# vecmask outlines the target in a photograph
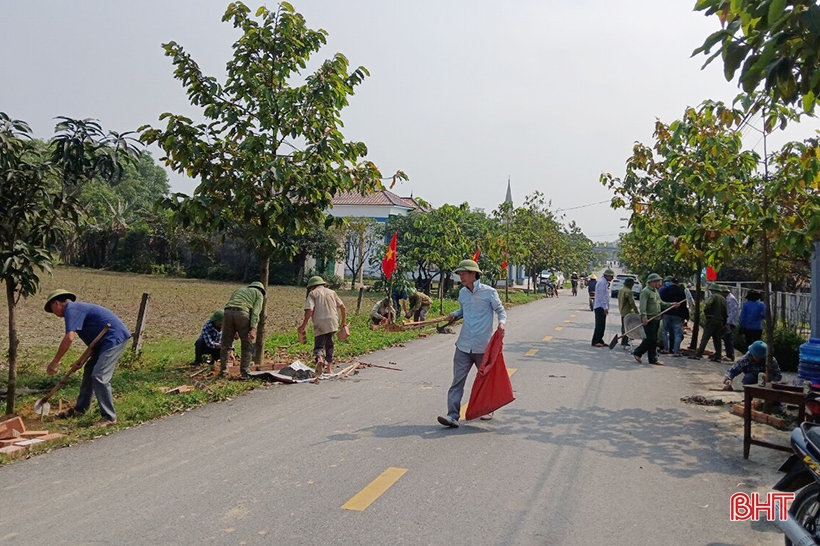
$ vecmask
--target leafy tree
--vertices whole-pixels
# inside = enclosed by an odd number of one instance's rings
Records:
[[[17,366],[17,353],[16,306],[20,297],[26,298],[38,292],[41,272],[51,272],[57,242],[74,229],[80,219],[81,209],[77,196],[82,185],[95,177],[116,178],[122,171],[122,156],[132,158],[135,152],[126,134],[105,133],[95,121],[59,118],[55,135],[50,144],[51,158],[42,157],[46,150],[31,139],[31,132],[27,124],[0,112],[0,176],[3,182],[0,188],[0,210],[5,211],[0,218],[0,276],[5,284],[9,317],[9,372],[6,413],[14,413]]]
[[[200,180],[191,198],[177,193],[165,205],[177,213],[184,223],[208,232],[226,232],[231,225],[242,224],[244,242],[260,254],[260,281],[268,283],[270,258],[277,252],[292,255],[298,250],[287,243],[289,236],[302,234],[318,223],[327,222],[325,215],[335,194],[349,189],[365,193],[381,188],[381,174],[372,162],[362,161],[368,151],[364,143],[344,141],[340,115],[357,85],[369,74],[362,66],[350,72],[348,60],[340,53],[323,62],[314,73],[302,78],[301,73],[313,56],[326,42],[326,31],[309,29],[303,17],[284,1],[273,11],[261,6],[254,17],[242,2],[231,2],[222,18],[241,31],[226,67],[227,77],[223,84],[204,74],[192,57],[176,41],[162,45],[175,66],[175,76],[183,84],[192,105],[201,107],[206,123],[197,123],[182,115],[166,113],[159,118],[166,121],[165,129],[143,128],[143,141],[158,144],[166,155],[163,159],[169,167]],[[263,357],[265,318],[264,308],[258,328],[256,360]],[[405,173],[397,172],[393,180],[406,178]]]
[[[352,275],[351,289],[355,287],[356,280],[361,285],[363,281],[364,266],[384,241],[384,227],[372,218],[360,217],[346,218],[345,224],[342,230],[342,237],[344,241],[345,257],[345,265]]]
[[[642,246],[651,250],[648,257],[657,257],[664,249],[678,261],[694,265],[697,272],[707,265],[718,266],[728,259],[745,237],[741,228],[744,215],[742,196],[748,192],[758,157],[754,152],[742,151],[741,135],[737,129],[746,117],[742,111],[707,101],[698,108],[686,108],[683,118],[668,125],[656,121],[653,149],[636,142],[632,156],[627,161],[626,174],[622,180],[605,173],[600,181],[615,192],[612,208],[625,208],[631,211],[629,223],[635,237],[642,239]],[[698,343],[700,300],[696,299],[692,346]],[[700,274],[695,287],[700,294]]]
[[[716,15],[720,20],[722,28],[709,36],[693,55],[701,53],[709,55],[704,67],[718,56],[723,58],[725,78],[730,82],[740,69],[739,83],[746,93],[751,93],[761,87],[772,94],[774,101],[790,105],[801,99],[804,111],[812,112],[820,94],[820,8],[815,0],[698,0],[694,9],[709,15]],[[720,46],[716,53],[710,53],[715,46]]]

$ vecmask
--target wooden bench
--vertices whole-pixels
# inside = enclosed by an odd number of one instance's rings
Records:
[[[795,405],[798,407],[798,421],[803,422],[805,418],[805,399],[802,387],[791,386],[774,383],[769,387],[762,387],[758,385],[744,385],[744,427],[743,458],[748,459],[751,444],[791,453],[793,448],[751,438],[752,404],[753,399],[759,399]]]

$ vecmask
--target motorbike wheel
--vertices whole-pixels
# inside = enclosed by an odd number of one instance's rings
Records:
[[[789,508],[789,514],[805,529],[817,540],[818,522],[820,518],[820,485],[814,483],[800,490]],[[786,546],[793,546],[792,541],[785,537],[785,542]]]

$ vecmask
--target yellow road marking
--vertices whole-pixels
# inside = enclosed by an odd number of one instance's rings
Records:
[[[571,314],[570,317],[571,318],[576,318],[576,315],[575,314]]]
[[[567,323],[571,323],[571,321],[569,320],[565,320],[562,322]]]
[[[551,341],[553,338],[553,336],[548,336],[550,335],[546,336],[545,336],[542,341],[547,342]]]
[[[557,327],[555,327],[555,331],[560,331],[564,328],[559,326]]]
[[[532,349],[525,353],[525,356],[534,356],[538,351],[538,349]]]
[[[466,416],[466,412],[468,405],[468,403],[464,403],[466,404],[463,404],[460,410],[460,420],[464,420]],[[511,377],[517,370],[517,368],[507,368],[508,373],[508,377]]]
[[[408,469],[394,467],[390,467],[343,505],[342,509],[354,511],[363,511],[384,493],[406,473]]]

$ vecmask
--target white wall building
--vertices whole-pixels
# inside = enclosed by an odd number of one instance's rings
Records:
[[[332,207],[328,213],[333,216],[341,218],[354,217],[372,218],[383,225],[390,216],[405,216],[415,210],[425,210],[413,197],[401,197],[387,189],[370,194],[364,195],[354,192],[344,192],[335,196],[332,201]],[[346,264],[342,261],[336,263],[331,274],[343,277],[352,277],[351,273],[345,270]],[[368,265],[369,256],[365,256],[365,272],[371,275],[378,275],[378,268],[371,270]],[[309,257],[306,261],[305,267],[308,271],[317,267],[314,259]],[[389,237],[387,235],[385,243]]]

